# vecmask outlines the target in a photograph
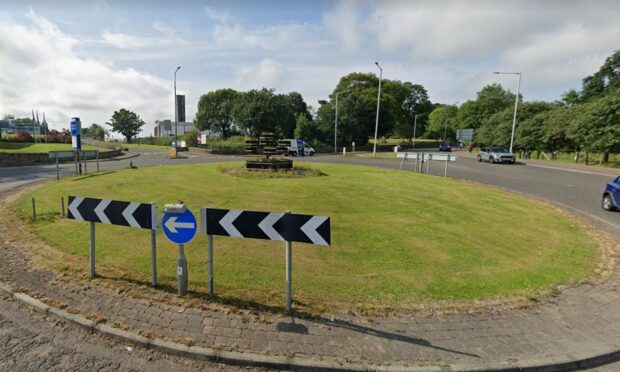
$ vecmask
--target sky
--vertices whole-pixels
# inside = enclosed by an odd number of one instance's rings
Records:
[[[151,134],[155,119],[174,119],[173,80],[176,67],[181,66],[177,74],[177,94],[186,94],[187,121],[193,120],[200,96],[208,91],[229,87],[239,90],[273,88],[279,93],[299,91],[308,104],[316,108],[320,99],[328,99],[341,77],[352,72],[379,73],[375,60],[382,66],[384,78],[423,84],[433,102],[460,104],[472,98],[485,85],[496,82],[513,91],[517,89],[514,75],[492,75],[493,71],[522,71],[521,92],[525,100],[556,100],[568,89],[581,87],[581,80],[598,69],[607,57],[620,47],[620,1],[510,1],[457,0],[433,1],[157,1],[68,0],[46,1],[0,1],[0,115],[31,116],[32,108],[44,113],[52,128],[67,128],[71,117],[80,117],[83,125],[107,123],[115,110],[126,108],[135,112],[147,123],[143,135]]]

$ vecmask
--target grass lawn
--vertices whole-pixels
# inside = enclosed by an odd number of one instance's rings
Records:
[[[15,153],[42,153],[52,151],[59,151],[72,150],[72,144],[64,144],[52,143],[48,144],[42,143],[12,143],[0,142],[0,152]],[[84,150],[104,150],[98,147],[87,145],[83,145],[82,148]]]
[[[392,159],[397,159],[396,154],[397,153],[391,152],[376,152],[375,157],[374,155],[375,158]],[[346,156],[367,157],[373,158],[373,154],[371,151],[369,152],[364,151],[366,152],[357,152],[353,153],[351,152],[347,152]]]
[[[174,149],[170,146],[159,145],[143,144],[132,143],[130,144],[124,143],[120,143],[115,145],[123,148],[127,147],[128,148],[143,148],[152,149],[165,150],[169,150]]]
[[[45,183],[23,195],[13,205],[18,217],[27,222],[31,230],[47,242],[76,259],[82,272],[88,271],[89,223],[59,218],[59,197],[70,195],[143,202],[156,202],[161,210],[164,204],[183,200],[198,218],[200,206],[265,211],[280,211],[331,216],[332,247],[293,243],[293,280],[295,301],[306,308],[317,310],[347,309],[360,305],[406,309],[409,303],[439,300],[468,300],[549,290],[559,283],[571,283],[588,277],[595,263],[596,248],[584,231],[564,215],[536,202],[485,186],[421,174],[355,166],[321,164],[318,168],[326,175],[307,178],[249,178],[223,174],[216,163],[121,170]],[[284,302],[285,250],[283,242],[222,237],[214,237],[215,290],[221,297],[278,306]],[[117,276],[150,282],[150,234],[145,230],[97,224],[97,270],[113,270]],[[206,236],[198,235],[187,247],[190,290],[207,291]],[[158,231],[158,265],[160,282],[176,286],[176,247]],[[30,221],[30,199],[36,197],[39,217],[35,223]],[[62,268],[69,261],[58,255],[57,267]]]
[[[411,143],[411,139],[399,138],[386,138],[384,143],[381,139],[378,139],[378,144],[393,144],[393,145],[405,143]],[[415,141],[418,142],[440,142],[440,140],[434,139],[416,138]],[[374,138],[370,138],[369,140],[369,144],[373,144],[374,142]]]

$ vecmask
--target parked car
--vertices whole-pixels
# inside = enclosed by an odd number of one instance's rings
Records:
[[[300,139],[286,139],[278,141],[278,147],[282,149],[285,155],[298,156],[312,156],[315,154],[315,150],[304,141]]]
[[[443,151],[447,152],[451,152],[451,147],[449,142],[442,142],[439,146],[438,150],[441,152]]]
[[[484,161],[488,161],[490,163],[507,163],[514,164],[516,161],[516,157],[506,149],[502,147],[482,147],[477,157],[478,162]]]
[[[617,177],[607,184],[604,192],[602,198],[602,208],[608,211],[612,211],[616,210],[620,208],[620,177]]]

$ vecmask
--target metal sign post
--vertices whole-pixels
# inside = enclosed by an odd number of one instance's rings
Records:
[[[95,278],[96,274],[95,267],[95,222],[90,222],[90,249],[89,256],[90,268],[90,272],[91,278]]]
[[[100,223],[116,225],[147,229],[151,229],[152,233],[157,230],[156,206],[153,204],[148,204],[81,197],[75,196],[69,196],[68,201],[68,212],[67,217],[74,220],[90,222],[90,249],[89,254],[90,270],[90,274],[93,279],[96,275],[95,266],[95,223]]]
[[[290,312],[292,308],[292,241],[323,245],[330,245],[331,240],[330,217],[293,214],[289,212],[281,213],[218,209],[212,208],[201,208],[201,232],[207,235],[209,254],[209,290],[212,295],[213,266],[212,239],[213,235],[235,237],[285,241],[286,247],[286,310]]]
[[[431,155],[430,153],[428,154],[429,158],[428,156],[427,167],[427,174],[430,174],[430,168],[431,162],[433,159],[432,153]]]
[[[450,160],[450,156],[449,153],[445,161],[444,177],[447,177],[448,168],[448,164]]]
[[[156,232],[157,232],[156,228],[151,228],[151,259],[152,263],[151,274],[151,283],[152,287],[156,287],[158,283],[157,282],[157,259],[156,246],[157,242],[156,237]],[[151,203],[152,209],[151,208],[152,213],[152,217],[151,217],[153,221],[157,221],[157,206],[155,203]]]
[[[162,228],[167,238],[172,242],[178,244],[177,272],[178,292],[178,296],[185,296],[187,289],[188,281],[187,262],[184,251],[184,245],[192,240],[196,233],[197,227],[196,220],[192,212],[183,204],[166,204],[163,211],[162,222]]]
[[[291,313],[292,307],[292,241],[286,241],[286,311]]]

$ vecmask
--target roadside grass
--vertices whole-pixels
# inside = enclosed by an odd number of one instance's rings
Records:
[[[414,303],[426,303],[441,300],[475,300],[516,295],[533,295],[552,292],[556,285],[575,283],[588,277],[596,264],[597,247],[573,220],[545,205],[499,190],[472,183],[421,174],[355,166],[323,164],[317,167],[325,176],[304,178],[265,178],[237,177],[220,173],[219,163],[119,170],[94,177],[72,177],[45,183],[25,193],[11,205],[15,213],[43,240],[71,257],[58,254],[54,267],[66,267],[66,262],[78,260],[83,264],[73,269],[81,273],[88,272],[89,224],[59,217],[60,197],[70,195],[143,202],[156,202],[161,209],[164,204],[183,200],[198,218],[200,207],[206,207],[266,211],[278,211],[331,216],[332,247],[293,243],[293,284],[296,307],[317,311],[362,308],[387,308],[406,311]],[[284,294],[285,250],[283,242],[222,237],[215,236],[214,241],[215,292],[225,300],[282,307]],[[118,272],[124,278],[148,283],[150,276],[150,236],[147,230],[96,224],[97,266]],[[207,293],[207,237],[199,234],[186,246],[190,290]],[[176,287],[176,249],[158,230],[158,266],[160,283]],[[36,198],[38,218],[35,223],[30,220],[32,196]]]
[[[168,150],[172,149],[172,146],[156,145],[146,144],[130,143],[132,144],[122,143],[117,143],[116,145],[117,147],[126,148],[144,148],[151,149],[164,150]]]
[[[13,153],[43,153],[51,151],[65,151],[72,150],[72,145],[70,144],[48,143],[50,144],[40,143],[16,143],[0,142],[0,152]],[[104,150],[98,147],[87,145],[82,146],[82,150]]]
[[[375,158],[390,159],[397,159],[396,154],[397,153],[391,152],[376,152],[375,157],[374,155]],[[373,154],[370,150],[370,152],[365,151],[363,152],[347,152],[346,156],[362,157],[369,158],[373,158]]]
[[[620,154],[609,154],[609,161],[606,163],[600,163],[601,154],[595,153],[589,154],[588,166],[620,168]],[[544,156],[540,156],[540,160],[547,161],[551,163],[556,162],[577,164],[585,165],[585,157],[583,153],[580,154],[579,161],[578,163],[574,163],[574,153],[560,152],[557,155],[557,160],[553,160],[545,158]],[[552,154],[546,154],[550,157]],[[536,159],[533,156],[532,159]]]

